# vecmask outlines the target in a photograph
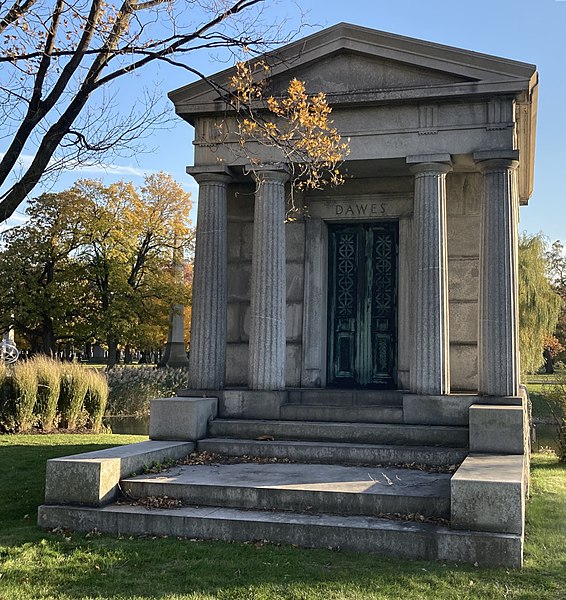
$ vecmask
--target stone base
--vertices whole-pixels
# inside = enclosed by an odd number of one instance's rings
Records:
[[[523,455],[485,455],[475,454],[467,457],[451,480],[451,526],[456,529],[516,534],[523,536],[524,530],[526,489],[528,474]]]
[[[218,398],[218,416],[222,418],[276,419],[280,418],[280,406],[288,401],[288,391],[264,391],[244,389],[222,390],[215,391],[211,390],[181,390],[177,392],[180,399],[190,396],[194,398],[204,398],[213,397]]]
[[[47,460],[45,500],[46,504],[70,504],[94,506],[101,506],[114,501],[117,496],[120,479],[142,469],[146,465],[171,459],[178,459],[191,453],[194,449],[193,443],[148,441],[108,449]]]
[[[462,425],[467,426],[469,417],[468,415],[470,406],[478,401],[477,395],[468,394],[460,395],[440,395],[436,396],[428,395],[406,394],[403,397],[403,413],[404,423],[424,425],[428,424],[435,425]]]
[[[508,454],[517,454],[522,455],[528,451],[528,431],[527,414],[522,406],[485,405],[473,404],[469,410],[469,442],[470,452],[475,453]]]
[[[469,410],[472,405],[481,405],[486,404],[500,406],[513,406],[522,407],[524,402],[522,397],[504,396],[500,397],[490,396],[480,396],[475,394],[424,395],[412,394],[403,394],[403,408],[404,422],[408,424],[461,425],[469,425]]]
[[[218,398],[173,397],[151,400],[149,436],[153,440],[171,440],[194,441],[206,437],[207,429],[209,420],[215,418],[218,412]]]

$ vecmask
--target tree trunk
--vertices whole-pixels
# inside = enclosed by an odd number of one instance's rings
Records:
[[[56,343],[54,330],[52,321],[48,317],[43,321],[42,332],[42,342],[41,347],[39,351],[44,354],[51,357],[55,355],[56,349]]]
[[[118,360],[118,341],[114,338],[108,338],[107,342],[108,346],[108,360],[107,364],[109,369],[113,368],[117,364]]]
[[[555,373],[554,366],[554,360],[551,353],[547,348],[543,352],[545,371],[546,374],[553,374]]]

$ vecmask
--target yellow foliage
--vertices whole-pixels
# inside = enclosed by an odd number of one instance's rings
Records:
[[[265,97],[270,68],[263,60],[252,65],[248,62],[241,62],[236,65],[236,74],[230,79],[237,109],[245,109],[246,115],[239,123],[240,144],[244,146],[249,140],[280,149],[293,172],[293,186],[297,189],[319,189],[327,185],[340,185],[345,181],[339,167],[350,151],[349,140],[343,140],[330,118],[331,109],[323,92],[310,96],[306,90],[305,83],[295,78],[290,81],[284,97],[277,98],[272,95]]]

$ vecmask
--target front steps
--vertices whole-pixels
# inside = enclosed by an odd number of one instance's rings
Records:
[[[259,464],[254,462],[235,464],[187,465],[175,467],[164,473],[145,475],[122,479],[121,488],[127,498],[141,498],[166,496],[180,500],[185,505],[305,512],[320,514],[375,516],[387,514],[418,514],[431,519],[450,519],[450,475],[408,469],[353,467],[338,465],[275,463]]]
[[[298,462],[315,463],[380,465],[387,464],[402,465],[417,464],[433,467],[460,464],[467,455],[468,431],[466,427],[446,426],[425,426],[381,423],[362,423],[311,421],[216,419],[209,424],[209,437],[198,442],[197,447],[199,451],[235,456],[247,455],[268,458],[285,458]],[[317,407],[317,418],[325,407]]]
[[[340,464],[354,465],[358,464],[367,465],[408,465],[415,464],[431,466],[446,466],[458,464],[463,461],[467,454],[467,450],[463,448],[450,448],[422,446],[377,445],[335,442],[309,441],[269,441],[211,438],[202,440],[197,443],[198,450],[231,456],[250,456],[284,458],[297,462]]]
[[[390,423],[403,423],[403,410],[402,406],[389,405],[363,406],[365,405],[349,406],[341,406],[337,405],[323,406],[316,404],[301,404],[287,403],[280,406],[280,417],[284,420],[307,421],[353,422]]]
[[[468,427],[454,425],[411,425],[403,423],[403,408],[397,394],[357,394],[332,397],[332,403],[324,404],[320,394],[290,394],[282,409],[298,419],[302,413],[292,411],[309,411],[309,420],[293,420],[292,418],[215,418],[208,425],[207,436],[196,441],[196,450],[205,453],[159,474],[131,476],[123,473],[119,485],[127,500],[102,507],[61,506],[61,503],[40,506],[39,523],[42,527],[67,527],[84,531],[95,529],[107,533],[165,535],[231,541],[265,540],[308,547],[331,547],[407,558],[453,560],[488,566],[521,567],[523,532],[516,529],[493,529],[490,522],[479,531],[460,530],[446,526],[453,519],[455,527],[461,527],[470,506],[487,494],[481,511],[491,516],[492,503],[505,509],[505,498],[493,496],[489,490],[469,497],[466,492],[452,502],[452,472],[468,456]],[[463,470],[462,486],[490,485],[493,475],[489,467],[477,475],[474,464]],[[382,411],[400,411],[394,422],[372,422],[384,414]],[[144,498],[152,498],[151,506],[164,506],[164,508],[146,508]],[[183,506],[171,508],[170,499],[177,499]],[[351,421],[367,410],[363,422]],[[332,416],[351,416],[342,420],[332,420]]]
[[[60,527],[66,529],[130,535],[171,536],[182,538],[215,539],[229,541],[267,540],[273,543],[293,544],[301,547],[336,548],[413,559],[459,561],[486,566],[518,566],[517,557],[522,551],[521,536],[483,532],[455,531],[448,528],[427,524],[394,521],[370,517],[354,516],[346,518],[342,516],[269,511],[243,510],[213,507],[184,507],[177,509],[148,509],[144,507],[114,504],[100,509],[63,506],[41,506],[39,513],[39,525],[46,528]]]
[[[338,422],[305,422],[299,421],[236,419],[215,419],[209,423],[208,433],[210,437],[256,439],[262,436],[271,436],[276,440],[304,440],[337,441],[367,444],[380,444],[426,446],[442,446],[458,448],[466,448],[468,444],[468,428],[460,426],[442,426]]]

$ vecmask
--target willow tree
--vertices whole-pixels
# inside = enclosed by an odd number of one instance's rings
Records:
[[[519,249],[519,314],[520,332],[519,337],[522,374],[536,372],[544,362],[543,355],[545,339],[554,332],[562,303],[560,296],[554,291],[548,277],[548,262],[545,256],[546,246],[544,238],[541,234],[531,235],[524,233],[520,236]]]

